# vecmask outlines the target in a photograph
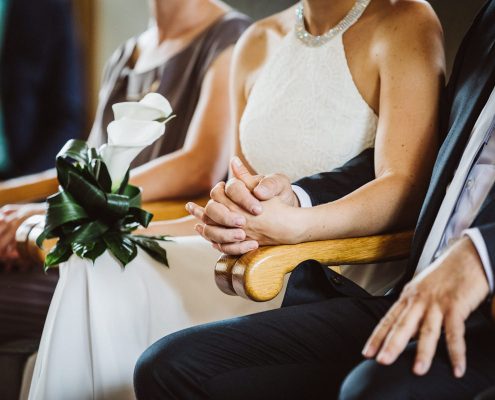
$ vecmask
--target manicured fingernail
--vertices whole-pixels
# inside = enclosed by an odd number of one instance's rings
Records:
[[[362,351],[362,355],[365,357],[371,357],[372,351],[372,349],[370,345],[366,345]]]
[[[463,367],[459,365],[454,368],[454,374],[456,378],[462,378],[464,374],[465,371]]]
[[[252,212],[254,215],[258,215],[262,213],[262,207],[260,206],[255,206],[252,208]]]
[[[192,207],[191,208],[191,203],[187,203],[185,206],[185,209],[189,212],[190,212]]]
[[[258,195],[262,195],[263,196],[268,194],[267,189],[263,186],[257,186],[255,190],[256,191]]]
[[[391,361],[391,357],[389,353],[383,351],[379,353],[376,359],[379,363],[385,364],[389,364]]]
[[[420,375],[424,375],[426,372],[426,364],[421,361],[417,361],[419,362],[416,362],[413,369],[415,374]]]
[[[236,226],[240,226],[238,227],[244,226],[246,222],[244,218],[242,217],[237,217],[239,218],[235,218],[234,222]]]
[[[250,251],[256,250],[258,247],[258,245],[256,244],[249,244],[251,245],[247,246],[247,250]]]
[[[232,160],[235,166],[240,167],[243,165],[242,162],[239,157],[235,156]]]
[[[195,225],[194,229],[199,233],[202,233],[202,226],[200,224],[196,224],[198,225]]]

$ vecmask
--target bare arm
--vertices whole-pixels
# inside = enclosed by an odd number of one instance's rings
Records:
[[[445,68],[442,31],[434,15],[429,15],[430,11],[422,5],[421,9],[404,9],[378,29],[376,42],[372,48],[380,76],[379,120],[375,146],[375,171],[376,179],[340,200],[310,209],[301,210],[301,219],[305,227],[297,241],[317,240],[339,237],[367,235],[387,230],[411,226],[416,220],[427,186],[438,145],[437,120],[440,91],[443,84]],[[401,15],[412,11],[420,15]]]
[[[405,9],[406,14],[394,15],[387,24],[379,29],[372,47],[373,56],[380,79],[379,120],[375,151],[375,171],[376,179],[347,196],[337,201],[308,209],[298,209],[279,198],[269,199],[254,191],[257,198],[268,200],[261,203],[263,213],[255,217],[243,211],[246,207],[239,201],[233,201],[233,193],[248,192],[249,184],[236,190],[216,190],[213,197],[217,204],[210,204],[205,213],[220,224],[228,219],[220,216],[222,212],[227,215],[229,210],[247,221],[242,228],[248,239],[253,239],[261,244],[297,243],[306,241],[375,234],[387,230],[411,226],[416,219],[426,188],[438,144],[437,129],[437,116],[440,90],[444,79],[444,60],[442,30],[431,9],[422,6],[420,10]],[[233,236],[207,225],[205,236],[219,243],[239,242]],[[201,218],[203,212],[199,210],[193,214]],[[218,207],[221,202],[225,207]],[[231,226],[234,230],[240,227]]]
[[[232,129],[229,110],[229,95],[228,86],[232,48],[228,48],[220,55],[208,71],[203,82],[200,98],[188,131],[186,141],[183,148],[175,152],[152,161],[134,170],[132,176],[131,182],[143,188],[144,201],[149,201],[177,197],[194,196],[208,192],[215,183],[222,179],[225,175],[231,150],[228,143],[228,137]]]

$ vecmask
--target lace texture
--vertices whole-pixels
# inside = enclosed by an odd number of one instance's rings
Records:
[[[283,39],[279,48],[267,62],[252,90],[240,124],[240,140],[242,152],[252,167],[260,174],[279,172],[284,173],[294,180],[317,173],[331,170],[342,165],[365,149],[373,146],[376,134],[378,117],[361,96],[354,82],[348,66],[341,33],[321,47],[309,47],[300,42],[293,30]]]

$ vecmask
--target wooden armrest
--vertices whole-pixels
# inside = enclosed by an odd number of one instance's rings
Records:
[[[235,257],[223,255],[217,263],[215,270],[215,277],[217,285],[225,294],[236,295],[259,302],[271,300],[279,294],[282,288],[285,275],[293,271],[298,265],[304,261],[312,259],[329,266],[375,263],[407,258],[409,254],[413,233],[412,231],[398,233],[356,238],[340,239],[305,243],[294,245],[272,246],[262,247],[239,257]]]
[[[153,213],[154,215],[153,221],[159,221],[175,219],[187,216],[189,215],[185,208],[186,203],[192,201],[204,207],[209,200],[209,197],[200,197],[202,198],[188,199],[177,199],[153,202],[145,203],[143,204],[143,208],[147,211]]]
[[[44,216],[40,215],[36,215],[29,218],[21,224],[16,233],[16,239],[18,251],[24,259],[33,261],[38,263],[44,261],[46,254],[56,245],[57,239],[46,240],[43,244],[43,250],[36,245],[36,239],[42,232],[44,228]],[[184,200],[170,200],[143,204],[144,209],[154,214],[154,221],[169,220],[183,217],[189,215],[185,209],[185,204],[189,201],[193,201],[201,205],[205,205],[209,199],[205,197],[204,198]]]
[[[58,191],[58,182],[56,178],[50,177],[42,178],[35,182],[29,182],[29,177],[25,178],[17,178],[8,184],[6,183],[0,184],[0,206],[7,204],[22,203],[44,199]],[[27,181],[27,184],[22,182]]]

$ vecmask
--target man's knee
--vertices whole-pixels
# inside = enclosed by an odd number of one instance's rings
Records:
[[[379,364],[373,360],[369,360],[363,362],[351,371],[342,384],[340,393],[339,400],[375,400],[398,399],[407,399],[408,387],[407,381],[411,375],[410,366],[407,362],[401,362],[402,360],[391,366],[384,366]]]
[[[194,356],[195,346],[198,342],[196,337],[198,333],[193,329],[188,329],[165,337],[154,344],[143,353],[137,362],[134,373],[134,385],[137,399],[147,399],[145,400],[186,398],[191,399],[201,399],[203,396],[196,372],[198,368]]]

